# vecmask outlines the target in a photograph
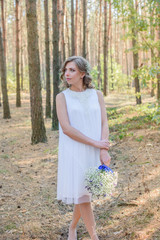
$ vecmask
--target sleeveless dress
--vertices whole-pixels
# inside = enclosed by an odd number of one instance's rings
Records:
[[[67,204],[78,204],[91,201],[91,195],[85,187],[85,174],[88,169],[92,167],[98,167],[100,164],[100,149],[94,147],[74,140],[63,133],[63,132],[61,127],[59,123],[59,140],[58,163],[57,190],[57,199],[62,201]],[[65,97],[67,109],[68,116],[71,126],[78,130],[85,135],[95,140],[101,140],[101,110],[99,102],[97,93],[95,89],[87,89],[82,92],[78,92],[71,90],[68,87],[66,90],[62,91]]]

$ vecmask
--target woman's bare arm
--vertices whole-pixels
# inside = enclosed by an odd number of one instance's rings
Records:
[[[103,95],[101,91],[97,90],[97,91],[99,102],[101,109],[101,114],[102,124],[101,139],[105,139],[109,140],[109,130],[107,118],[105,106]]]
[[[109,142],[109,130],[107,117],[105,105],[103,95],[101,91],[97,90],[97,91],[99,102],[101,109],[102,128],[101,135],[101,139],[107,139]],[[100,159],[101,163],[106,165],[109,166],[110,164],[111,158],[109,154],[107,149],[101,149],[100,152]]]
[[[93,146],[94,147],[105,149],[108,149],[108,144],[106,140],[97,141],[90,138],[85,135],[78,130],[71,126],[69,121],[66,104],[65,97],[63,93],[59,93],[56,97],[56,106],[58,119],[62,128],[64,134],[65,134],[75,140],[82,143]]]

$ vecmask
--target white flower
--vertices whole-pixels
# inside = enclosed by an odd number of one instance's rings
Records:
[[[86,185],[86,189],[91,193],[93,197],[98,197],[96,198],[104,197],[112,195],[113,192],[117,184],[118,176],[117,172],[114,172],[102,170],[95,168],[90,168],[86,173],[85,183]]]

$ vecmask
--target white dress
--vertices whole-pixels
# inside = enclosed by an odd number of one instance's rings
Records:
[[[78,204],[91,201],[91,194],[86,190],[85,185],[85,173],[88,168],[93,167],[98,167],[100,164],[100,149],[79,142],[74,140],[63,133],[63,132],[61,127],[59,123],[59,141],[58,164],[57,193],[57,199],[62,201],[67,204]],[[101,140],[101,111],[96,90],[94,89],[87,89],[82,92],[78,92],[71,90],[68,88],[62,92],[65,97],[70,125],[78,130],[85,135],[95,140]]]

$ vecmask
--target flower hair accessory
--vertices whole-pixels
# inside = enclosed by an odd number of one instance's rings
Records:
[[[112,195],[117,185],[118,176],[117,172],[113,172],[109,167],[103,164],[98,167],[98,169],[96,168],[90,168],[86,173],[85,178],[85,182],[86,186],[84,187],[89,191],[87,192],[91,193],[94,198],[103,198]]]

